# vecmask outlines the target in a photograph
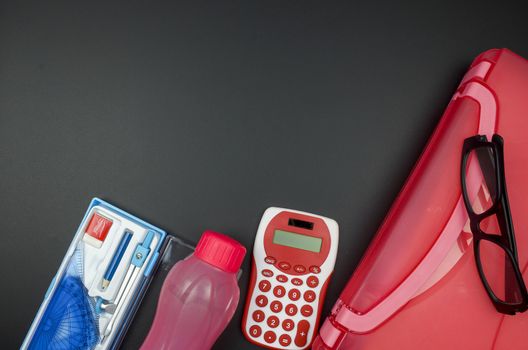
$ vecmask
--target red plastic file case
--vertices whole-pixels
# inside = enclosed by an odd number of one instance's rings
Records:
[[[467,214],[461,195],[460,175],[461,153],[464,139],[477,134],[491,135],[497,133],[503,136],[506,180],[517,242],[520,267],[527,282],[528,242],[528,62],[507,49],[495,49],[485,52],[476,58],[462,80],[424,151],[361,261],[320,330],[319,337],[314,341],[313,349],[376,349],[418,349],[511,350],[528,348],[528,312],[511,316],[498,313],[487,295],[477,272]],[[468,191],[472,200],[486,200],[481,177],[470,162]],[[504,271],[498,267],[491,278],[503,278]],[[494,226],[495,222],[489,220],[485,225]]]

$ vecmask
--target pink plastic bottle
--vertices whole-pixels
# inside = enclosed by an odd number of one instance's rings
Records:
[[[237,307],[240,293],[236,276],[246,252],[245,247],[233,239],[221,234],[207,230],[202,236],[193,255],[175,265],[168,274],[162,288],[154,321],[141,350],[209,350],[230,321]]]

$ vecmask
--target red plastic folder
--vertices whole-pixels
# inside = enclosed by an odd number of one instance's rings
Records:
[[[424,151],[361,261],[320,330],[312,349],[376,349],[418,349],[511,350],[528,348],[528,312],[511,316],[498,313],[487,295],[477,272],[467,214],[461,194],[460,171],[462,145],[465,138],[478,134],[490,136],[496,132],[503,137],[506,179],[519,256],[519,261],[525,281],[528,281],[527,263],[528,259],[528,61],[506,49],[495,49],[485,52],[476,58],[463,78]],[[483,195],[481,178],[475,177],[469,187],[474,200]],[[501,278],[504,271],[498,268],[492,277]],[[484,224],[492,226],[497,224],[491,220]]]

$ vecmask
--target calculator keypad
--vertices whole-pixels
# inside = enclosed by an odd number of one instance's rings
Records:
[[[320,281],[318,275],[321,271],[320,267],[315,265],[307,267],[298,264],[292,267],[290,263],[283,261],[278,262],[274,257],[266,256],[263,261],[270,267],[261,271],[260,275],[257,279],[258,291],[256,290],[254,302],[256,309],[252,314],[252,320],[248,319],[249,335],[256,340],[272,347],[282,348],[294,345],[300,348],[305,347],[313,330],[315,322],[313,315],[318,306],[317,295],[320,288]],[[286,276],[288,269],[300,273],[304,273],[304,276],[295,276],[291,278]]]

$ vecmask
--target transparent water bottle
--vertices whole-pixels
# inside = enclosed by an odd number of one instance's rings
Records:
[[[140,350],[209,350],[229,323],[237,307],[240,293],[237,281],[237,273],[244,258],[246,251],[245,247],[235,240],[222,234],[210,231],[205,231],[202,236],[193,255],[175,264],[165,279],[161,292],[154,321],[147,337]]]

